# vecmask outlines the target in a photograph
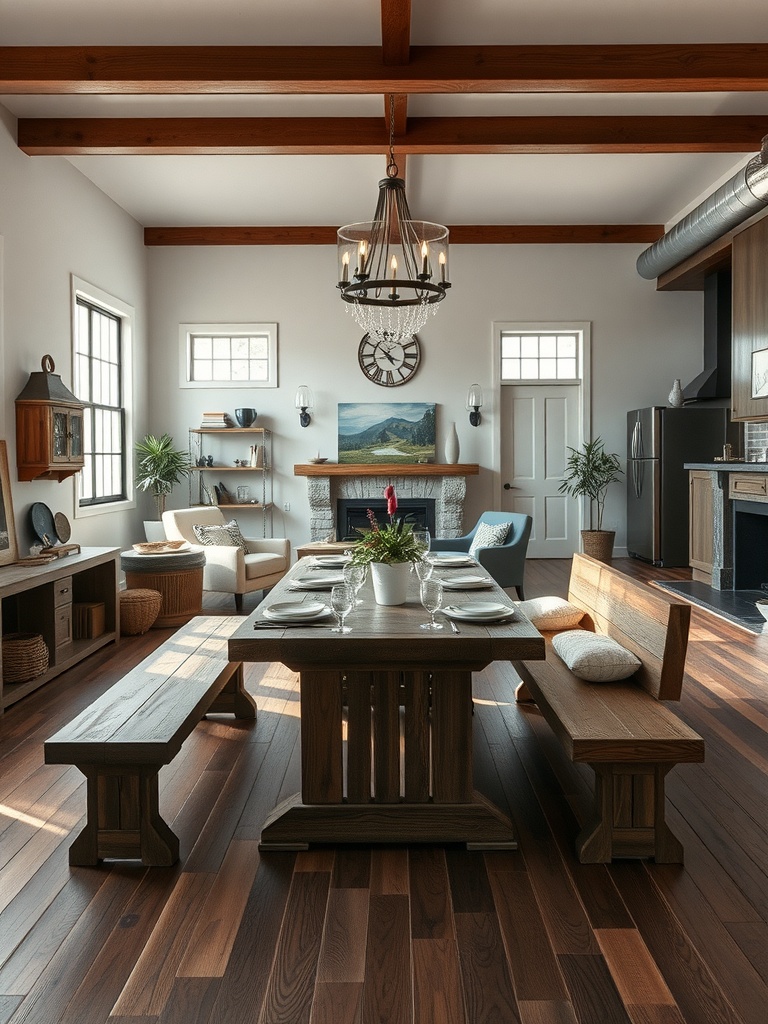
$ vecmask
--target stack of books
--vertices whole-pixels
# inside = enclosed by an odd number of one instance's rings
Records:
[[[204,412],[202,417],[201,428],[226,428],[231,426],[231,420],[226,412]]]

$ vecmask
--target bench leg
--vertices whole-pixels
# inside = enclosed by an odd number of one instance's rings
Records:
[[[579,834],[576,846],[579,860],[583,863],[606,863],[615,858],[654,858],[657,863],[683,863],[683,847],[665,823],[665,777],[674,765],[658,764],[591,763],[595,776],[594,820]]]
[[[257,705],[250,693],[244,687],[243,662],[229,662],[221,675],[228,674],[229,680],[207,710],[212,713],[234,713],[237,718],[255,720],[257,716]]]
[[[179,840],[159,814],[158,785],[159,766],[109,766],[79,765],[79,770],[87,777],[87,823],[69,849],[69,864],[80,866],[94,865],[105,858],[124,859],[139,859],[147,866],[170,866],[178,860]]]

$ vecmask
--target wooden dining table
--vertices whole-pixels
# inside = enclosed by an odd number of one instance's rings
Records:
[[[438,611],[445,628],[435,631],[420,628],[429,619],[420,602],[418,578],[411,574],[407,603],[396,607],[376,604],[370,579],[362,586],[359,603],[347,618],[351,633],[332,632],[333,619],[326,624],[265,624],[264,610],[280,601],[329,601],[329,592],[292,590],[295,581],[316,571],[319,586],[324,572],[304,557],[243,622],[229,640],[229,656],[232,661],[280,662],[300,675],[301,791],[276,807],[262,828],[262,849],[301,850],[312,844],[371,843],[463,843],[473,849],[515,848],[512,822],[473,787],[472,721],[472,675],[496,660],[542,660],[545,656],[544,638],[518,610],[511,621],[495,624],[459,621],[455,633]],[[468,604],[488,600],[514,606],[510,598],[488,577],[488,588],[445,592],[445,604]],[[474,563],[469,567],[436,569],[435,575],[447,581],[461,573],[488,576]]]

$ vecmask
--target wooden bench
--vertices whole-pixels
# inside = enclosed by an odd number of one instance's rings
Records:
[[[572,563],[568,600],[587,612],[581,627],[609,635],[639,658],[643,665],[631,679],[615,683],[589,683],[574,676],[551,647],[551,634],[547,634],[547,661],[513,663],[522,681],[515,696],[518,701],[534,700],[573,762],[588,764],[595,772],[594,817],[577,838],[577,854],[582,863],[605,863],[616,857],[654,857],[657,862],[683,862],[683,847],[665,823],[665,776],[678,763],[704,761],[704,741],[661,702],[680,700],[690,619],[690,606],[627,577],[611,567],[587,556],[575,555]]]
[[[158,812],[158,774],[161,767],[171,762],[192,730],[207,712],[232,712],[239,718],[255,719],[256,703],[243,687],[242,663],[228,661],[228,639],[242,623],[242,617],[210,617],[193,618],[79,715],[44,743],[46,764],[74,764],[87,777],[87,823],[70,848],[68,861],[73,865],[93,865],[105,858],[140,858],[145,865],[168,866],[178,859],[179,841]]]

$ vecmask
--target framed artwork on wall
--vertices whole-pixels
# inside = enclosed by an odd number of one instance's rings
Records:
[[[11,487],[8,466],[6,441],[0,440],[0,566],[16,562],[18,558],[18,552],[13,511]]]
[[[338,407],[338,462],[350,464],[385,464],[410,463],[435,461],[435,403],[391,403],[340,403]]]
[[[768,397],[768,349],[763,348],[752,352],[751,381],[751,398],[755,399]]]

